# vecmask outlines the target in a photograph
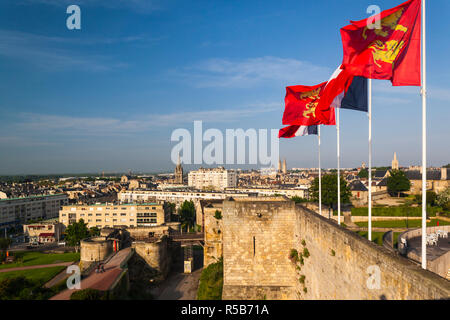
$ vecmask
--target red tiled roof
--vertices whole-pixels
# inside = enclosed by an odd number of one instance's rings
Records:
[[[41,233],[40,232],[39,237],[54,237],[54,233]]]

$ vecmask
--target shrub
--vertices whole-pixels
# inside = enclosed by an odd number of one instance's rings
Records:
[[[197,295],[197,300],[221,300],[222,296],[223,282],[223,259],[222,257],[215,263],[211,264],[203,270],[200,279]]]
[[[298,252],[296,249],[291,249],[290,253],[289,254],[289,259],[294,263],[298,262],[299,261],[299,257]]]
[[[306,259],[307,258],[310,256],[309,250],[305,247],[303,251],[303,255]]]
[[[215,218],[218,220],[222,219],[222,216],[221,211],[217,210],[216,210],[214,215],[214,219]]]
[[[372,208],[372,216],[397,216],[422,217],[422,207],[402,207],[376,207]],[[368,207],[360,207],[358,208],[352,208],[351,211],[352,216],[368,216]],[[428,207],[427,212],[429,216],[436,216],[436,213],[442,211],[442,208],[436,207]]]
[[[105,295],[102,291],[90,288],[86,289],[85,289],[73,292],[70,297],[70,300],[102,300],[102,299]]]

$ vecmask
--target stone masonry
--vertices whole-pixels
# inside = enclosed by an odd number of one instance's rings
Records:
[[[450,297],[450,282],[429,271],[423,270],[416,264],[371,242],[323,217],[282,197],[268,198],[229,199],[223,202],[223,241],[224,275],[223,299],[394,299],[444,299]],[[308,254],[303,259],[303,265],[296,264],[288,258],[293,248],[300,253],[305,253],[305,247]],[[379,275],[379,287],[373,280]]]

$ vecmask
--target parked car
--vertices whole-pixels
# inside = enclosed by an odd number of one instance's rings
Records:
[[[58,245],[63,246],[67,245],[66,244],[66,242],[62,241],[64,242],[58,242]]]

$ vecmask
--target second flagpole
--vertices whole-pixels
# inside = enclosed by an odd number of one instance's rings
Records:
[[[340,225],[341,215],[341,207],[340,186],[340,108],[336,108],[336,115],[337,115],[336,119],[337,139],[337,185],[338,215],[338,225]]]
[[[320,148],[321,142],[320,129],[320,125],[318,125],[318,156],[319,174],[319,214],[322,215],[322,199],[321,201],[322,196],[321,191],[322,191],[321,186],[321,161]]]
[[[368,110],[369,130],[368,139],[369,155],[368,168],[368,240],[372,242],[372,79],[368,79]]]

